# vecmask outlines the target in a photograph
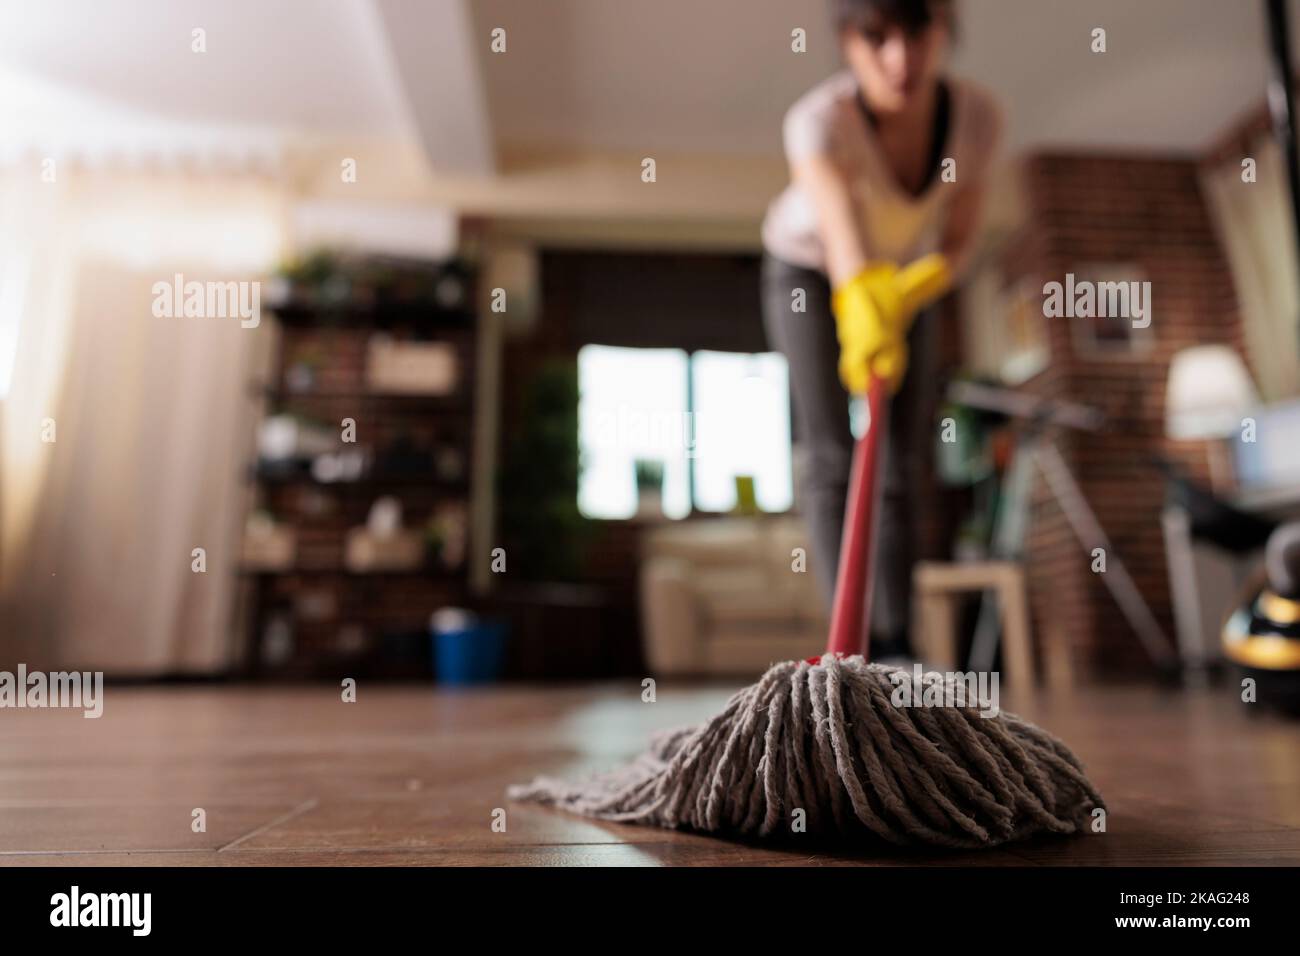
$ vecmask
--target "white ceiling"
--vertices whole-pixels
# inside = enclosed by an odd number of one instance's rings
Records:
[[[241,142],[316,134],[418,141],[434,165],[491,167],[491,148],[526,143],[617,149],[765,154],[779,150],[779,118],[793,98],[837,65],[821,0],[471,0],[294,0],[0,0],[0,102],[9,143],[75,143],[79,137],[201,138],[237,149]],[[963,0],[956,70],[996,90],[1009,113],[1012,146],[1193,150],[1203,146],[1246,109],[1262,101],[1266,62],[1261,0]],[[811,52],[797,56],[789,51],[790,30],[807,28]],[[1094,25],[1108,30],[1109,53],[1093,54],[1087,48]],[[508,51],[488,53],[488,33],[496,25],[507,28]],[[207,54],[190,52],[190,30],[207,30]],[[467,38],[478,59],[452,53]]]
[[[404,123],[382,36],[369,3],[350,0],[48,0],[3,0],[0,4],[0,64],[66,88],[99,97],[178,123],[205,122],[360,133],[400,132]],[[200,55],[191,51],[191,30],[205,29],[207,52]]]
[[[1012,145],[1173,150],[1202,149],[1245,111],[1263,102],[1267,68],[1264,0],[964,0],[956,68],[986,84],[1003,98],[1011,125]],[[1107,53],[1094,55],[1088,45],[1094,27],[1106,28]],[[1292,44],[1300,51],[1299,8],[1291,0]]]
[[[507,29],[509,52],[480,59],[494,124],[500,141],[535,141],[642,151],[761,152],[779,150],[780,117],[787,105],[837,66],[825,21],[826,0],[555,0],[479,0],[472,5],[481,34],[499,25]],[[799,26],[810,32],[809,54],[792,54],[790,33]]]
[[[511,39],[508,55],[482,58],[497,136],[509,140],[546,140],[634,149],[662,148],[752,152],[779,149],[780,114],[800,93],[839,64],[826,22],[827,0],[571,0],[478,0],[473,7],[480,34],[502,24]],[[958,0],[959,35],[953,69],[999,93],[1010,119],[1010,146],[1125,147],[1182,150],[1199,148],[1244,110],[1261,101],[1265,74],[1263,0]],[[797,26],[808,30],[809,53],[791,53],[789,34]],[[1090,52],[1091,29],[1107,29],[1108,53]]]

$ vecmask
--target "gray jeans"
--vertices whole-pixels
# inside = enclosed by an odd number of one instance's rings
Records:
[[[853,444],[848,415],[848,395],[838,379],[838,344],[826,276],[765,254],[762,267],[762,308],[769,342],[787,358],[796,435],[807,456],[800,492],[810,532],[810,560],[829,609],[833,598]],[[910,612],[916,499],[927,432],[923,411],[928,403],[925,391],[933,386],[932,314],[921,313],[909,334],[910,365],[901,388],[891,401],[883,467],[871,625],[872,641],[906,648]],[[805,312],[793,311],[793,292],[804,290]]]

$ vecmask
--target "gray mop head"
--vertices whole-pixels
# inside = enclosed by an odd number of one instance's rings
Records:
[[[545,777],[507,790],[511,799],[541,802],[590,817],[741,836],[790,833],[797,818],[809,834],[872,835],[894,844],[978,848],[1045,833],[1086,832],[1094,809],[1105,807],[1073,753],[1051,734],[1013,715],[982,716],[975,706],[901,707],[891,701],[900,669],[866,662],[861,657],[825,657],[818,663],[788,662],[772,666],[759,682],[733,695],[723,712],[703,725],[656,734],[648,751],[624,767],[575,783]]]

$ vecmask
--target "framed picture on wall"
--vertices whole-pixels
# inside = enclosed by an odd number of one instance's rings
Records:
[[[1001,320],[996,333],[999,343],[999,376],[1006,385],[1015,386],[1030,380],[1046,368],[1050,359],[1050,348],[1047,325],[1043,310],[1041,285],[1036,278],[1026,276],[1010,284],[1003,290],[997,312]]]
[[[1151,328],[1151,285],[1140,268],[1131,264],[1106,264],[1086,263],[1074,268],[1061,284],[1062,304],[1071,324],[1071,336],[1076,353],[1082,358],[1094,360],[1137,358],[1146,355],[1155,343]]]

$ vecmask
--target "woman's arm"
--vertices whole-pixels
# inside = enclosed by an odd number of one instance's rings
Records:
[[[947,258],[951,275],[956,282],[963,276],[971,260],[983,208],[986,189],[984,181],[959,186],[957,194],[952,199],[948,208],[940,241],[940,252]]]
[[[973,161],[963,160],[963,178],[954,186],[958,191],[949,204],[940,243],[940,251],[947,257],[954,280],[959,281],[971,264],[988,188],[992,176],[993,163],[1003,139],[1005,120],[997,102],[982,92],[974,91],[965,98],[972,112],[969,127],[974,131],[970,151]]]
[[[824,154],[811,154],[791,164],[792,177],[810,197],[816,213],[819,233],[826,255],[827,270],[832,286],[837,288],[857,274],[868,262],[867,251],[854,213],[851,193],[846,178],[830,157]]]

